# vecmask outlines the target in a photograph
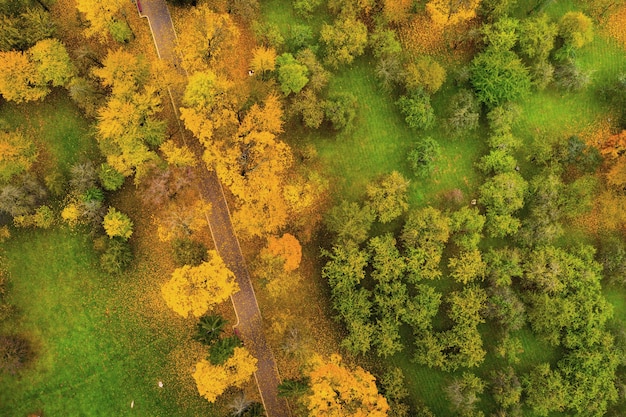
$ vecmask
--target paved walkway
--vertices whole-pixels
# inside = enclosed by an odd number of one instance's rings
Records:
[[[229,211],[219,179],[214,171],[202,170],[200,189],[205,199],[212,204],[212,209],[207,218],[217,250],[227,265],[235,274],[240,290],[231,297],[238,320],[237,328],[246,346],[254,357],[258,359],[258,369],[255,376],[268,417],[290,417],[289,407],[285,400],[277,396],[277,387],[280,381],[273,354],[264,336],[261,315],[240,246],[233,229]],[[141,4],[141,16],[148,18],[159,57],[174,64],[177,69],[184,75],[179,58],[175,51],[176,36],[165,0],[140,0]],[[177,104],[182,92],[171,90],[170,94],[176,115],[178,112]]]

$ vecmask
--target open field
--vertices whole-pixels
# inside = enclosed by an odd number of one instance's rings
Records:
[[[141,294],[155,289],[143,287],[144,282],[131,273],[121,276],[108,276],[100,272],[88,236],[62,228],[48,231],[22,231],[4,244],[2,258],[11,278],[12,285],[10,301],[20,309],[20,319],[13,329],[27,335],[35,343],[37,354],[34,366],[19,378],[5,377],[0,380],[0,414],[19,416],[42,409],[46,415],[120,416],[128,415],[161,416],[183,416],[212,415],[210,405],[181,382],[189,375],[178,375],[174,365],[180,348],[189,337],[179,326],[156,323],[143,302],[147,298]],[[165,385],[162,389],[157,386],[160,380]]]

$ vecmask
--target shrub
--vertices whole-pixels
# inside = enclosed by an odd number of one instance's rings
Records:
[[[421,178],[426,178],[431,175],[434,170],[435,162],[441,154],[441,149],[437,141],[436,141],[430,137],[426,137],[416,143],[411,151],[409,151],[407,159],[411,169],[416,177]]]
[[[330,121],[335,131],[336,130],[343,130],[350,126],[356,117],[357,101],[356,97],[350,93],[336,93],[331,95],[324,105],[326,118]]]
[[[103,163],[100,167],[98,174],[99,179],[102,186],[105,190],[110,191],[115,191],[119,189],[123,185],[125,178],[123,174],[122,174],[113,167],[107,163]]]
[[[432,126],[435,120],[434,111],[431,105],[429,96],[424,91],[417,91],[408,96],[402,96],[396,103],[399,107],[401,112],[404,116],[408,126],[414,129],[426,129]]]
[[[107,274],[117,274],[123,272],[132,263],[133,255],[130,246],[127,241],[116,238],[109,239],[106,249],[100,258],[100,266]]]

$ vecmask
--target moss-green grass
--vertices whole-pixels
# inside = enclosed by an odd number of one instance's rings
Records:
[[[440,117],[435,127],[427,131],[414,131],[407,126],[400,113],[391,94],[380,89],[373,71],[374,61],[366,56],[356,60],[350,67],[333,76],[329,87],[331,91],[346,91],[356,96],[358,104],[357,116],[352,129],[335,134],[327,131],[311,132],[308,140],[315,144],[329,176],[333,178],[334,190],[337,198],[359,199],[363,196],[366,184],[379,175],[396,170],[411,180],[409,200],[413,206],[436,202],[442,191],[458,188],[471,195],[480,178],[473,165],[485,148],[477,134],[471,133],[458,138],[447,130],[443,121],[446,112],[445,103],[458,90],[447,82],[433,99],[434,113]],[[425,136],[431,136],[442,146],[442,154],[431,177],[423,180],[414,178],[407,161],[407,154],[415,142]]]
[[[208,403],[197,395],[190,370],[193,360],[191,351],[187,348],[193,325],[174,316],[165,305],[160,296],[159,286],[167,272],[159,270],[143,255],[133,271],[120,276],[108,276],[99,270],[97,255],[92,249],[92,241],[87,235],[60,228],[49,230],[14,230],[12,238],[0,246],[0,261],[9,274],[11,283],[9,301],[18,308],[17,319],[4,324],[2,332],[24,334],[35,345],[36,357],[31,366],[18,378],[0,374],[0,416],[25,416],[30,412],[42,411],[47,415],[88,416],[118,416],[131,415],[154,416],[215,415]],[[0,117],[11,128],[18,128],[36,141],[40,154],[34,171],[41,176],[57,168],[66,172],[72,164],[98,157],[97,147],[90,131],[89,123],[62,91],[56,90],[42,102],[17,105],[4,102],[0,108]],[[165,385],[162,389],[157,386],[159,380]]]
[[[98,270],[96,254],[90,249],[91,241],[87,236],[61,228],[47,231],[22,230],[4,244],[2,258],[11,280],[10,301],[20,309],[19,320],[9,329],[27,335],[35,343],[37,355],[34,365],[18,378],[6,376],[0,378],[0,415],[21,416],[42,409],[46,415],[89,416],[182,416],[213,415],[207,402],[184,387],[171,362],[178,346],[185,343],[190,335],[184,335],[173,326],[167,331],[159,331],[168,323],[154,323],[146,311],[142,294],[152,292],[155,288],[144,288],[146,281],[137,279],[133,273],[117,277],[107,276]],[[158,388],[158,381],[163,381],[164,388]],[[152,286],[159,286],[154,280]],[[134,408],[129,407],[134,400]]]
[[[44,101],[27,103],[18,105],[5,103],[0,108],[0,120],[4,120],[11,129],[19,129],[35,141],[40,152],[39,162],[45,172],[56,166],[63,172],[67,173],[69,167],[75,163],[95,158],[98,154],[95,142],[90,132],[89,121],[85,119],[75,105],[62,90],[54,90]]]

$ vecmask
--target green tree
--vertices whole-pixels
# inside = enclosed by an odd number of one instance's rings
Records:
[[[355,119],[358,103],[357,99],[352,93],[345,92],[336,93],[330,94],[328,99],[324,103],[324,111],[326,119],[330,121],[334,130],[342,130],[350,127]]]
[[[522,378],[526,398],[525,402],[533,411],[537,416],[548,416],[549,413],[563,411],[567,403],[567,391],[559,371],[551,370],[549,364],[545,363],[538,365],[532,369],[530,373]]]
[[[488,50],[497,53],[509,51],[515,46],[518,40],[518,34],[517,32],[519,21],[516,19],[505,17],[493,23],[485,25],[481,28],[484,43],[488,46]]]
[[[477,208],[463,207],[462,208],[450,214],[450,229],[453,234],[452,239],[457,246],[464,250],[469,251],[477,248],[482,236],[482,232],[485,222],[485,217],[479,213]]]
[[[483,173],[488,174],[495,174],[495,175],[514,171],[517,165],[517,160],[505,149],[501,148],[491,149],[490,153],[482,157],[476,165]]]
[[[396,102],[409,127],[416,129],[426,129],[430,127],[434,124],[435,118],[434,111],[431,105],[429,96],[423,91],[418,90],[407,96],[401,96],[399,100]]]
[[[218,340],[213,343],[209,348],[209,353],[208,360],[214,365],[220,365],[224,364],[227,360],[233,356],[235,348],[244,346],[242,342],[237,336],[230,336]]]
[[[477,249],[472,249],[474,250],[463,251],[456,257],[449,258],[448,267],[450,270],[450,275],[455,281],[466,284],[475,280],[483,278],[485,270],[485,264],[482,258],[481,252]]]
[[[330,66],[336,69],[340,66],[352,63],[354,58],[363,54],[367,43],[367,30],[366,26],[352,15],[347,14],[337,18],[333,25],[323,24],[320,33],[320,40],[325,47],[325,62]]]
[[[286,95],[300,92],[308,82],[308,68],[304,65],[300,63],[289,53],[284,53],[276,58],[278,80],[280,84],[282,92]]]
[[[102,186],[105,190],[110,191],[115,191],[121,188],[124,182],[125,178],[122,174],[113,167],[107,163],[103,163],[100,167],[98,174],[99,179]]]
[[[470,70],[470,79],[479,100],[491,108],[501,105],[509,101],[514,101],[529,95],[531,85],[530,78],[528,71],[519,58],[513,52],[507,51],[496,51],[488,49],[488,50],[476,56],[472,62]]]
[[[368,203],[381,223],[388,223],[401,215],[408,210],[408,190],[409,182],[397,170],[382,176],[375,181],[367,185],[366,191]]]
[[[546,13],[539,15],[530,17],[525,19],[520,23],[519,30],[520,34],[519,41],[519,48],[521,56],[535,62],[547,61],[550,53],[553,50],[558,29],[557,25],[551,22]]]
[[[325,224],[330,231],[336,234],[339,242],[343,242],[352,241],[359,245],[367,239],[370,228],[375,218],[375,215],[367,204],[362,207],[356,202],[350,202],[343,200],[340,204],[335,206],[329,210],[325,217]]]
[[[409,152],[407,158],[410,167],[416,177],[421,178],[429,178],[435,170],[435,163],[441,154],[441,148],[438,142],[431,137],[425,137],[417,141]]]
[[[395,31],[388,29],[377,28],[377,30],[372,33],[369,39],[369,45],[374,56],[378,59],[397,55],[402,52],[402,48]]]
[[[100,266],[106,273],[113,274],[119,274],[128,268],[132,262],[133,256],[130,246],[126,240],[122,238],[113,238],[108,240],[106,248],[100,258]]]

